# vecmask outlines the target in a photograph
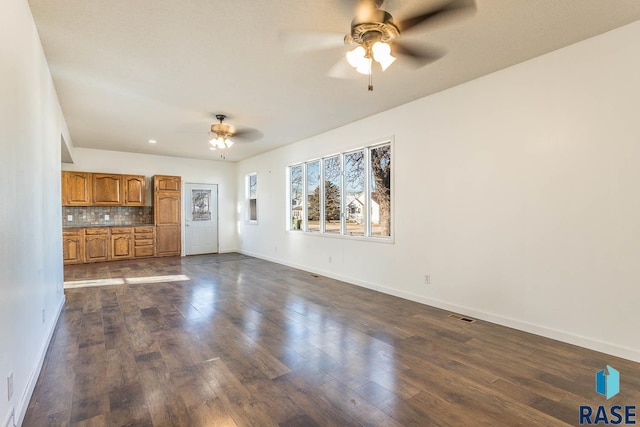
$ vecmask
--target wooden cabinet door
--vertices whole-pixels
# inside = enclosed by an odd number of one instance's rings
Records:
[[[96,205],[108,206],[113,205],[123,205],[123,196],[122,175],[112,174],[92,174],[92,180],[93,204]]]
[[[154,178],[154,191],[175,191],[180,192],[181,188],[181,177],[177,176],[156,175]]]
[[[111,234],[111,259],[127,259],[133,257],[133,234]]]
[[[63,262],[65,265],[69,264],[73,264],[82,263],[84,258],[84,244],[83,237],[81,232],[73,232],[71,233],[63,233]]]
[[[181,234],[180,225],[160,225],[156,227],[156,256],[162,256],[181,255]]]
[[[123,179],[124,191],[124,204],[127,206],[144,206],[145,202],[145,180],[144,176],[125,175]]]
[[[181,198],[179,193],[171,192],[157,192],[155,196],[155,204],[154,208],[155,220],[155,225],[180,225],[180,212]]]
[[[101,234],[97,235],[85,235],[85,262],[92,262],[105,261],[109,260],[109,236],[106,234]]]
[[[63,206],[89,206],[92,202],[92,197],[91,174],[86,172],[62,171],[62,202]]]

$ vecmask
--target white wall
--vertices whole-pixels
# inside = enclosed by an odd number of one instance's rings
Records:
[[[152,201],[150,180],[153,175],[173,175],[182,177],[183,187],[185,183],[218,184],[219,228],[219,252],[226,252],[238,250],[237,240],[236,181],[236,165],[232,163],[131,153],[80,148],[75,148],[73,154],[73,164],[66,163],[61,166],[63,170],[130,174],[145,175],[147,179],[147,188],[146,205],[152,205]],[[183,221],[183,251],[184,249],[184,219]],[[185,218],[183,202],[182,218]]]
[[[0,423],[4,427],[15,409],[15,422],[24,415],[57,317],[64,301],[62,259],[60,193],[59,179],[61,155],[61,135],[70,140],[46,62],[27,2],[23,0],[8,0],[3,2],[0,24],[0,135],[2,153],[0,157],[0,275]],[[13,397],[8,400],[7,377],[13,372],[14,390]]]
[[[640,39],[640,22],[628,26],[318,136],[239,163],[237,191],[243,201],[245,173],[258,172],[259,225],[240,223],[240,246],[244,252],[458,312],[640,361],[639,309],[640,281],[640,62],[637,50]],[[286,231],[286,165],[378,141],[390,136],[395,138],[394,161],[395,244],[388,244],[313,236]],[[431,285],[424,285],[424,274],[431,274]]]

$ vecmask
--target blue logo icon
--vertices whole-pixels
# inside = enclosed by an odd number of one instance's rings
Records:
[[[604,396],[608,399],[612,398],[619,393],[619,382],[620,378],[619,371],[618,371],[607,364],[606,370],[601,370],[596,373],[596,392]]]

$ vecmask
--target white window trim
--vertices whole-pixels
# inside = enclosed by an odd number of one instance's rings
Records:
[[[257,178],[258,176],[257,172],[253,172],[245,175],[245,192],[246,220],[246,224],[252,224],[257,225],[259,216],[259,209],[257,201],[258,199],[259,190]],[[254,220],[251,219],[251,214],[250,199],[251,201],[250,192],[250,177],[255,175],[256,179],[256,198],[255,196],[256,204],[256,219]]]
[[[394,195],[395,189],[395,145],[393,136],[377,142],[325,156],[287,165],[285,171],[287,188],[286,192],[287,196],[286,231],[290,233],[312,236],[392,244],[395,243],[395,199]],[[325,205],[321,202],[320,222],[320,231],[308,231],[307,164],[320,161],[320,185],[321,201],[324,202],[324,160],[339,155],[341,170],[341,233],[327,233],[325,227]],[[391,175],[390,179],[391,193],[390,207],[391,211],[390,226],[390,236],[371,236],[371,213],[369,209],[371,193],[371,149],[389,144],[391,152]],[[347,229],[345,216],[346,204],[346,198],[344,170],[345,155],[364,150],[365,160],[365,205],[364,209],[365,214],[365,235],[352,235],[346,234]],[[291,183],[291,168],[302,166],[302,183],[304,208],[301,228],[297,230],[292,228]]]

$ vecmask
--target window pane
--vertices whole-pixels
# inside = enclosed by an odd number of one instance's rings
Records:
[[[306,183],[307,181],[307,217],[308,221],[307,226],[307,231],[320,231],[320,161],[316,161],[307,164]]]
[[[257,197],[257,175],[253,174],[254,175],[249,175],[249,198],[252,199],[256,199]]]
[[[371,230],[371,236],[383,237],[387,237],[391,236],[391,149],[390,145],[376,147],[371,149],[371,173],[370,184],[371,190],[369,203]]]
[[[247,189],[249,202],[249,218],[248,216],[249,221],[257,221],[257,174],[251,174],[247,175],[248,187]]]
[[[290,215],[291,219],[290,230],[300,230],[301,228],[303,216],[303,169],[301,164],[290,168],[290,198],[291,196],[290,207],[291,210]]]
[[[336,156],[324,160],[324,192],[325,233],[341,233],[341,172],[340,157]]]
[[[365,211],[365,193],[364,189],[365,173],[364,151],[351,153],[345,154],[344,171],[346,203],[345,211],[346,219],[346,234],[364,236],[365,219],[364,217]]]

